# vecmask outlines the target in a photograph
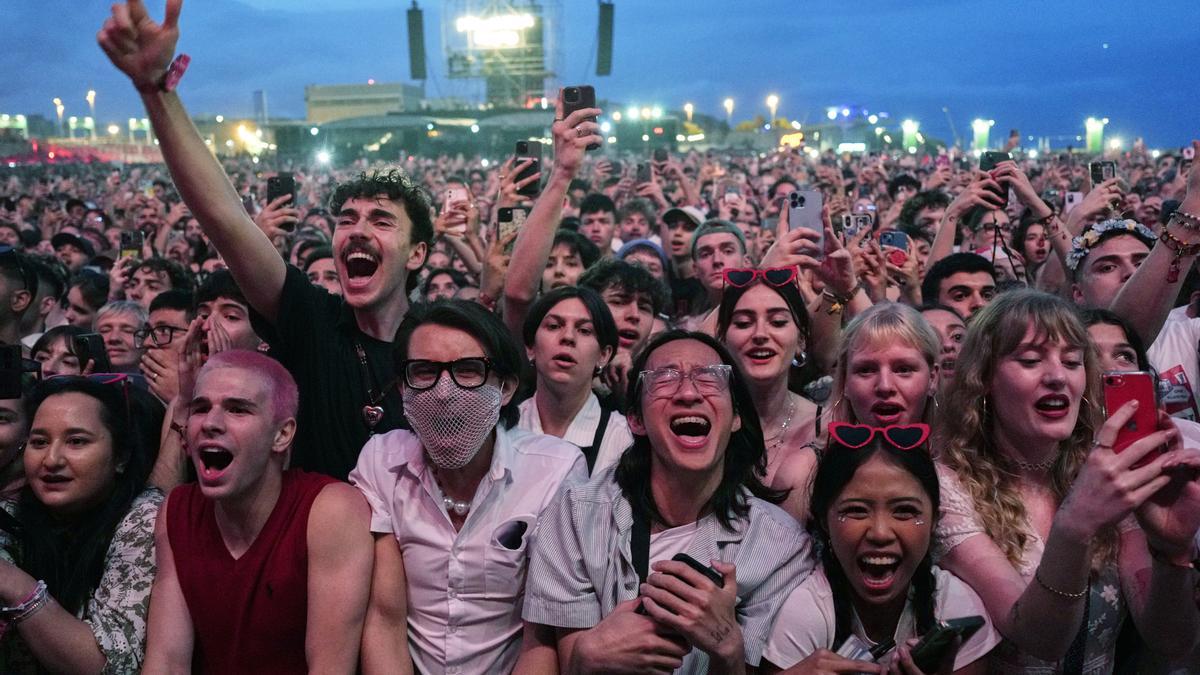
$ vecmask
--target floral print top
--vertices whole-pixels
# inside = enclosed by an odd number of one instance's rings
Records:
[[[77,616],[92,628],[99,650],[108,658],[104,673],[137,673],[141,668],[145,652],[148,607],[156,566],[154,546],[154,524],[165,495],[157,489],[148,489],[135,499],[125,517],[119,522],[105,557],[105,568],[99,583]],[[0,661],[4,673],[35,673],[42,672],[21,638],[18,630],[11,630],[0,643]],[[15,543],[7,533],[0,531],[0,560],[10,563],[14,560]],[[14,501],[3,501],[0,507],[12,514],[17,506]]]
[[[1111,673],[1114,667],[1116,641],[1128,610],[1117,565],[1109,562],[1091,575],[1087,604],[1087,633],[1081,672],[1086,675]],[[972,497],[961,484],[953,470],[938,463],[937,470],[941,491],[941,511],[933,545],[935,563],[952,549],[973,536],[986,533],[975,512]],[[1011,642],[1004,640],[989,655],[988,671],[992,673],[1020,673],[1026,675],[1050,675],[1063,672],[1064,662],[1045,661],[1021,651]],[[1045,541],[1030,528],[1030,538],[1024,557],[1017,570],[1027,583],[1032,583],[1045,548]],[[1136,520],[1128,518],[1117,527],[1121,533],[1137,527]]]

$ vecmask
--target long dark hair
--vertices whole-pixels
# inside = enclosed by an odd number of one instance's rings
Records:
[[[733,411],[741,420],[741,428],[731,433],[725,452],[723,476],[707,505],[726,529],[733,530],[732,520],[747,516],[749,505],[742,488],[756,497],[777,505],[786,498],[788,491],[771,489],[762,482],[766,472],[766,453],[760,422],[751,397],[736,360],[722,344],[708,334],[670,329],[652,339],[634,360],[629,377],[627,415],[642,417],[641,398],[641,379],[638,374],[644,370],[650,355],[665,344],[680,340],[694,340],[712,348],[718,355],[720,362],[732,366],[729,388]],[[622,455],[616,468],[615,479],[634,510],[648,521],[667,525],[655,505],[650,486],[651,444],[646,436],[634,434],[634,442]]]
[[[940,488],[934,464],[928,453],[927,445],[908,451],[894,449],[878,435],[866,446],[859,449],[846,448],[831,437],[812,480],[812,490],[808,528],[816,542],[823,567],[832,591],[835,613],[835,645],[839,645],[852,633],[853,601],[854,591],[832,548],[828,525],[829,512],[838,497],[854,477],[860,467],[877,454],[884,453],[898,466],[913,476],[925,490],[932,504],[931,518],[935,519],[940,507]],[[934,626],[936,619],[934,612],[936,582],[932,572],[932,555],[928,550],[916,569],[912,579],[914,615],[918,634],[924,634]]]
[[[811,320],[803,298],[794,282],[779,287],[764,283],[762,285],[776,292],[784,301],[798,329],[805,350],[811,349]],[[741,287],[729,285],[724,290],[717,314],[717,336],[724,343],[738,303],[743,295],[762,281],[757,282]],[[788,389],[801,394],[805,385],[824,374],[814,359],[803,359],[803,364],[790,366],[788,370]]]
[[[46,581],[50,593],[64,609],[75,615],[83,607],[103,576],[106,555],[117,527],[143,489],[149,465],[142,437],[132,420],[136,412],[129,407],[125,383],[106,384],[75,376],[60,376],[43,381],[31,393],[28,409],[31,421],[48,398],[65,393],[82,393],[100,402],[100,420],[112,437],[113,463],[120,468],[115,477],[112,493],[102,504],[68,521],[57,517],[46,509],[27,485],[21,492],[14,517],[0,509],[0,529],[12,535],[19,544],[16,560],[18,566],[33,577]]]

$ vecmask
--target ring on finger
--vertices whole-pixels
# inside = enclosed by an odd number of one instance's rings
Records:
[[[576,127],[577,136],[579,137],[583,137],[587,133],[585,129],[581,126],[580,127]]]

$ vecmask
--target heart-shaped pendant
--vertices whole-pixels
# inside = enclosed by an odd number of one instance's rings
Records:
[[[382,419],[384,412],[382,406],[372,405],[365,405],[362,409],[363,419],[370,430],[373,430]]]

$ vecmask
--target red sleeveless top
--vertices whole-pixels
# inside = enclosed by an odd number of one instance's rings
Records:
[[[216,524],[213,501],[204,497],[196,484],[180,485],[168,497],[168,535],[178,577],[194,627],[193,670],[198,673],[306,673],[305,638],[307,614],[307,523],[312,504],[322,489],[337,480],[321,475],[295,470],[284,471],[280,495],[260,534],[240,558],[234,559],[226,547]]]

